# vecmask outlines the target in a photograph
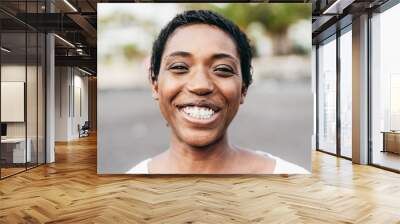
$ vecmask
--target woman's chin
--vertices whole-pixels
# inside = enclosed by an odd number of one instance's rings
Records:
[[[217,135],[210,135],[192,134],[184,134],[186,135],[181,138],[187,145],[198,148],[205,148],[219,141],[219,139]]]

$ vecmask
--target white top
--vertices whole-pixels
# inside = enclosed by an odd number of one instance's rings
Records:
[[[275,168],[272,174],[310,174],[310,172],[305,169],[304,168],[297,165],[289,162],[265,152],[259,151],[255,151],[259,154],[273,158],[276,162],[275,164]],[[149,174],[149,172],[148,165],[151,160],[151,158],[149,158],[142,161],[125,173],[128,174]]]

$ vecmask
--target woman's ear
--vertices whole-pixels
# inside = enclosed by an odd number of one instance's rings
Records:
[[[247,88],[244,86],[243,85],[241,93],[240,104],[243,104],[244,102],[244,100],[247,94]]]
[[[153,80],[151,81],[152,89],[152,97],[156,100],[160,99],[159,98],[158,88],[158,84],[157,80]]]
[[[148,79],[152,87],[152,96],[154,100],[158,100],[159,98],[158,91],[158,87],[157,76],[156,78],[153,74],[152,68],[151,70],[150,66],[149,64],[148,73]]]

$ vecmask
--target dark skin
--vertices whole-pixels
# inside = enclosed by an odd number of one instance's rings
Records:
[[[149,164],[149,173],[221,174],[236,173],[272,173],[275,167],[275,160],[258,154],[250,150],[242,149],[231,145],[228,140],[227,131],[229,125],[235,116],[246,95],[246,88],[243,88],[243,83],[238,53],[234,41],[223,31],[213,26],[202,24],[195,24],[178,28],[168,39],[162,58],[160,70],[157,81],[153,81],[152,85],[153,97],[158,100],[160,109],[172,131],[170,141],[170,146],[166,151],[152,159]],[[194,117],[190,114],[184,112],[184,107],[193,108],[205,108],[214,111],[211,117],[204,118]]]

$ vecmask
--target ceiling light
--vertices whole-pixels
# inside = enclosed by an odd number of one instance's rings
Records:
[[[85,70],[78,67],[78,71],[79,70],[84,73],[90,76],[94,75],[93,74]]]
[[[324,11],[322,14],[326,14],[331,13],[331,12],[334,8],[335,10],[337,6],[340,1],[341,0],[337,0],[326,9]]]
[[[1,51],[3,51],[7,53],[10,53],[12,51],[4,47],[1,47]]]
[[[342,14],[344,9],[353,3],[356,0],[337,0],[331,4],[328,8],[324,10],[322,14],[326,15],[329,14]]]
[[[74,45],[65,39],[60,36],[56,34],[53,35],[68,45],[74,48],[75,48],[75,45]]]
[[[64,1],[73,11],[78,12],[78,10],[69,2],[67,1],[69,0],[64,0]]]
[[[79,48],[77,48],[76,51],[78,54],[79,55],[84,55],[84,53],[83,49]]]

